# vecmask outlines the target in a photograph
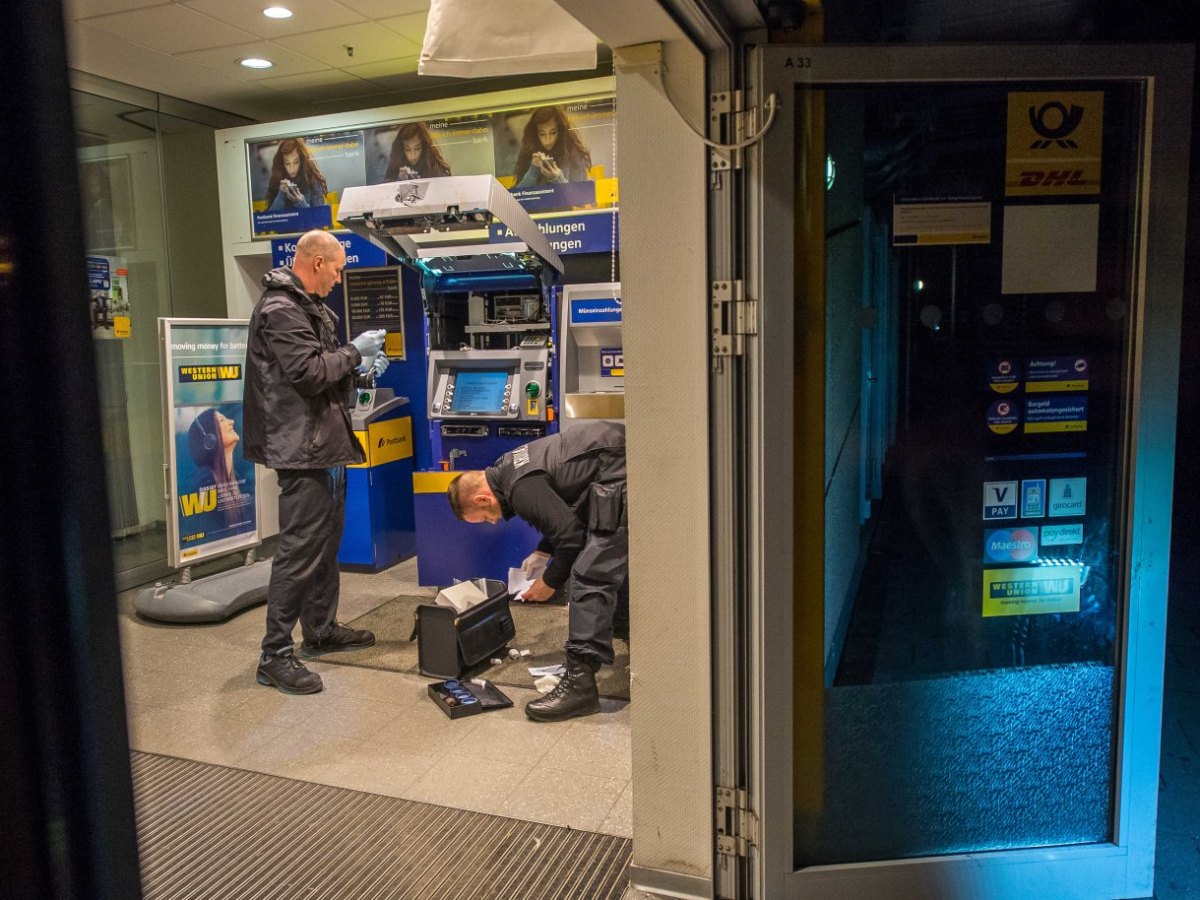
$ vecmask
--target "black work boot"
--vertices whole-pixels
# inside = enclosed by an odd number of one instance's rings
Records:
[[[599,697],[594,672],[586,661],[568,654],[566,658],[566,670],[559,683],[552,691],[543,697],[529,702],[524,709],[530,720],[541,722],[552,722],[579,716],[591,715],[600,711]]]
[[[315,640],[305,639],[302,643],[299,654],[306,658],[316,658],[328,653],[363,649],[375,644],[375,635],[367,630],[356,630],[341,624],[335,623],[329,632]]]
[[[320,676],[308,670],[295,656],[290,648],[282,654],[261,655],[256,677],[257,683],[275,687],[286,694],[308,694],[320,692],[324,686]]]

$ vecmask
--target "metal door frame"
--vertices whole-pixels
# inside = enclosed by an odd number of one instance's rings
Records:
[[[1190,128],[1192,50],[1184,46],[1084,46],[792,47],[775,45],[755,49],[750,58],[749,93],[756,102],[778,94],[777,122],[766,138],[749,152],[747,296],[758,299],[757,337],[747,347],[751,397],[748,434],[751,495],[749,554],[751,778],[750,803],[761,819],[754,878],[756,896],[775,898],[964,898],[994,900],[1035,896],[1097,900],[1147,896],[1152,893],[1165,649],[1165,626]],[[1126,546],[1121,564],[1126,576],[1121,587],[1124,638],[1116,646],[1119,667],[1114,843],[990,852],[793,870],[793,578],[791,565],[771,566],[770,560],[791,560],[793,544],[793,233],[795,90],[806,86],[938,82],[998,82],[1134,80],[1144,84],[1147,102],[1134,245],[1131,373],[1127,438]]]

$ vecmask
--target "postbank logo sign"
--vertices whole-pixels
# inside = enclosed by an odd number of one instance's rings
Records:
[[[367,461],[361,464],[351,464],[347,468],[366,468],[380,466],[394,461],[411,457],[413,453],[411,418],[406,416],[369,424],[367,431],[357,430],[355,434],[367,453]]]
[[[1018,568],[984,569],[983,574],[983,617],[1073,612],[1079,612],[1080,570],[1078,566],[1031,566]]]
[[[1103,120],[1103,91],[1086,92],[1013,92],[1008,95],[1006,190],[1008,196],[1034,195],[1097,194],[1101,189],[1101,143]]]
[[[1048,516],[1053,517],[1066,517],[1081,516],[1086,513],[1086,478],[1069,478],[1065,479],[1051,479],[1049,483],[1048,500]]]
[[[1008,481],[1004,482],[984,482],[983,505],[983,520],[1012,519],[1017,518],[1018,489],[1018,481]]]

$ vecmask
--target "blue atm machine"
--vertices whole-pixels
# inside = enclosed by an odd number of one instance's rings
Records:
[[[447,176],[344,189],[339,206],[339,221],[419,273],[426,328],[427,380],[426,403],[433,463],[412,474],[419,583],[439,587],[460,579],[484,577],[506,581],[508,568],[516,566],[537,545],[538,533],[517,518],[496,526],[466,525],[453,517],[445,490],[460,470],[485,468],[506,451],[557,430],[558,389],[554,379],[557,326],[557,285],[564,269],[561,260],[519,203],[491,176]]]
[[[415,520],[412,499],[412,481],[414,453],[411,413],[408,398],[395,396],[392,389],[379,387],[356,389],[351,412],[353,430],[367,454],[365,463],[348,466],[346,472],[346,506],[348,513],[338,556],[340,566],[378,571],[410,557],[416,552]]]

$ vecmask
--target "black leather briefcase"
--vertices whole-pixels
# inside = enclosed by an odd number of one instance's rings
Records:
[[[432,603],[419,605],[416,610],[416,630],[418,637],[419,670],[422,675],[444,679],[459,678],[464,671],[482,661],[499,653],[515,636],[515,627],[509,610],[509,596],[505,584],[495,579],[480,579],[475,582],[486,589],[486,598],[460,614],[454,607]]]

